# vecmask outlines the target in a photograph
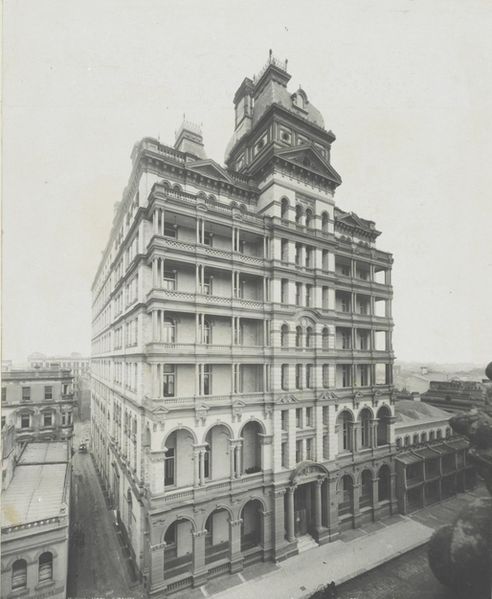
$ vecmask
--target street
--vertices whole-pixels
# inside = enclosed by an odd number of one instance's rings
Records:
[[[73,471],[71,529],[71,536],[69,556],[68,589],[68,597],[74,599],[92,599],[96,597],[139,599],[142,595],[138,588],[131,589],[130,572],[119,541],[115,527],[112,521],[112,512],[107,509],[90,453],[77,453],[79,442],[87,436],[87,427],[77,423],[73,447],[76,452],[72,460]]]

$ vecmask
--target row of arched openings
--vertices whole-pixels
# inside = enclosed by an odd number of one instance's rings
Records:
[[[428,432],[416,433],[412,435],[406,435],[403,437],[398,437],[396,440],[396,444],[397,448],[409,447],[413,445],[417,445],[422,444],[433,441],[443,439],[443,433],[441,428],[436,430],[432,430]],[[448,427],[446,427],[445,432],[445,438],[451,438],[451,429]]]
[[[314,214],[311,208],[305,208],[300,204],[296,204],[295,209],[295,223],[300,226],[304,217],[304,224],[307,229],[312,229],[314,224]],[[287,197],[283,197],[281,200],[281,217],[284,221],[289,219],[290,203]],[[327,211],[323,211],[321,215],[321,227],[323,232],[328,232],[329,220],[329,214]]]
[[[375,429],[372,425],[374,417],[372,411],[368,408],[364,408],[360,411],[358,421],[355,421],[352,413],[347,410],[343,410],[337,417],[337,421],[339,445],[339,452],[355,451],[356,447],[362,448],[367,448],[389,444],[390,440],[390,432],[391,412],[387,406],[381,406],[378,410],[376,415],[377,421]],[[358,428],[354,428],[356,423],[358,423]]]
[[[295,347],[299,348],[304,347],[309,348],[314,346],[314,337],[315,336],[314,327],[310,325],[304,328],[299,325],[295,327]],[[285,324],[281,326],[281,336],[280,334],[281,347],[289,347],[290,335],[290,330],[289,325]],[[328,327],[324,327],[321,334],[322,344],[322,349],[329,349],[329,331]]]
[[[191,567],[193,549],[192,538],[193,526],[190,520],[184,518],[180,518],[169,525],[164,536],[165,546],[164,569],[166,578],[172,577],[179,568]],[[231,542],[231,528],[230,524],[231,514],[227,509],[218,507],[206,519],[204,530],[205,536],[205,565],[229,557]],[[241,551],[251,550],[257,547],[259,551],[263,544],[263,505],[259,499],[252,499],[243,506],[240,515],[241,524],[240,541]]]
[[[11,584],[12,590],[27,588],[27,564],[26,560],[21,558],[15,561],[12,566]],[[48,581],[53,579],[53,554],[50,552],[44,552],[39,556],[38,563],[38,583]]]
[[[351,475],[347,474],[341,478],[339,488],[338,512],[340,516],[354,513],[355,498],[354,489],[354,480]],[[374,499],[374,490],[373,473],[366,469],[361,474],[360,483],[359,508],[373,507]],[[391,495],[390,487],[391,483],[391,473],[388,465],[383,465],[379,470],[377,476],[377,501],[381,502],[389,500]]]

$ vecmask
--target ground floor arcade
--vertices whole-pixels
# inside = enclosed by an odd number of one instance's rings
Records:
[[[201,505],[192,505],[149,516],[149,539],[148,563],[145,568],[149,595],[157,597],[182,588],[201,585],[208,579],[222,573],[239,571],[246,565],[256,561],[281,560],[298,553],[300,544],[307,539],[312,543],[322,544],[337,538],[341,529],[356,527],[363,522],[378,519],[395,511],[394,477],[388,464],[373,469],[353,468],[330,474],[323,465],[306,461],[292,472],[288,481],[253,489],[232,498],[218,497]]]

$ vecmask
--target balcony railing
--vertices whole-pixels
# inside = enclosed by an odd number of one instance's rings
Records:
[[[223,296],[207,295],[190,292],[186,292],[154,288],[147,295],[148,298],[153,297],[160,299],[174,300],[178,302],[189,302],[207,305],[220,305],[233,308],[242,308],[252,310],[262,310],[264,306],[264,300],[255,300],[235,298]]]
[[[181,254],[185,251],[201,257],[214,257],[227,260],[233,260],[241,263],[263,267],[265,266],[265,258],[258,256],[254,256],[239,252],[211,247],[191,242],[186,242],[164,237],[160,237],[158,245],[170,249],[175,249]],[[170,252],[169,256],[173,255]]]

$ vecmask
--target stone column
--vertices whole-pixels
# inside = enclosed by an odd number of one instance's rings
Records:
[[[205,473],[204,468],[205,462],[204,457],[206,450],[206,449],[202,447],[200,448],[199,457],[199,476],[200,484],[201,486],[205,485]]]
[[[194,476],[194,486],[197,487],[200,485],[200,456],[201,450],[200,446],[194,446],[193,449]]]
[[[192,532],[193,540],[193,559],[192,563],[193,571],[193,587],[199,586],[205,583],[207,579],[207,569],[205,565],[205,543],[207,531],[206,529],[198,531]]]
[[[150,556],[151,560],[150,571],[150,589],[153,591],[158,589],[164,586],[164,554],[166,543],[162,542],[155,545],[150,545]]]
[[[371,434],[372,439],[371,440],[372,444],[372,448],[376,448],[377,446],[377,430],[379,419],[376,418],[371,420],[371,424],[372,424],[371,428],[372,436]]]
[[[317,479],[314,483],[314,512],[315,510],[314,518],[315,528],[318,534],[322,527],[322,489],[323,479]]]
[[[287,487],[287,539],[290,543],[295,541],[295,531],[294,508],[294,497],[295,487]]]
[[[329,476],[326,485],[326,501],[327,525],[329,532],[329,538],[331,540],[339,535],[338,509],[337,480],[336,476]]]
[[[229,520],[230,526],[230,574],[243,570],[243,557],[241,553],[241,532],[242,528],[240,524],[244,521],[240,518],[236,520]]]
[[[284,502],[285,488],[275,488],[273,491],[274,531],[273,541],[274,557],[277,558],[282,554],[282,550],[286,543],[285,540],[285,523]]]
[[[376,477],[372,479],[372,501],[373,513],[373,517],[376,515],[379,502],[379,477],[376,476]]]

